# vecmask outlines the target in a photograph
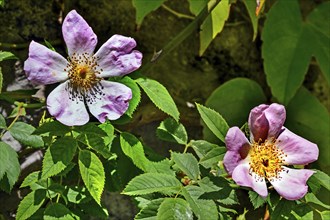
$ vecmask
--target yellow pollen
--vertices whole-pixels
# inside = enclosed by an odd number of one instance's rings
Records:
[[[79,54],[74,54],[68,59],[69,63],[66,68],[65,70],[66,72],[67,70],[70,81],[71,86],[72,84],[73,90],[75,90],[84,93],[88,91],[100,81],[100,80],[101,79],[96,76],[101,73],[100,72],[97,68],[98,67],[97,60],[95,57],[91,56],[87,53],[83,53],[85,54],[77,55]]]
[[[260,178],[264,177],[270,180],[279,178],[279,173],[283,170],[282,165],[284,165],[285,158],[287,155],[280,149],[275,145],[275,140],[267,140],[264,142],[255,142],[251,144],[251,149],[249,155],[251,160],[249,164],[250,164],[250,171],[257,174]]]

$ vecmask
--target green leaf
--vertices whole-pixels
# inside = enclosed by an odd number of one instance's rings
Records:
[[[99,159],[95,154],[90,151],[86,150],[81,150],[79,153],[79,167],[82,178],[85,185],[92,196],[97,203],[100,204],[101,199],[101,195],[103,191],[105,182],[105,174],[102,162]]]
[[[325,211],[320,212],[320,213],[322,220],[328,220],[328,219],[330,215],[330,211],[327,210]]]
[[[247,0],[243,0],[243,4],[244,3],[250,17],[253,29],[253,41],[255,40],[258,32],[258,21],[259,17],[257,16],[256,15],[255,10],[256,12],[257,2],[255,1]]]
[[[271,214],[272,218],[275,219],[286,219],[290,216],[291,210],[293,210],[296,204],[296,202],[295,201],[291,201],[283,199],[279,201],[279,202],[276,206],[274,210]]]
[[[14,59],[18,59],[15,55],[10,52],[4,51],[0,51],[0,62],[5,60]]]
[[[88,201],[90,202],[84,203],[79,204],[79,206],[84,213],[81,217],[83,220],[86,216],[86,214],[89,216],[93,216],[98,217],[95,219],[109,219],[109,214],[106,208],[102,207],[101,205],[97,203],[93,200]]]
[[[228,0],[222,0],[212,11],[207,17],[204,21],[201,26],[200,37],[200,48],[199,53],[200,57],[205,51],[214,38],[218,35],[217,34],[221,32],[227,19],[228,19],[230,11],[230,7],[231,5]]]
[[[0,183],[0,188],[8,192],[10,192],[18,178],[20,173],[20,165],[18,160],[18,156],[15,150],[9,145],[5,143],[0,141],[0,179],[2,183],[1,185]]]
[[[57,139],[47,150],[44,157],[42,167],[42,178],[45,179],[58,174],[66,168],[74,157],[77,147],[78,146],[76,140],[70,137],[64,137]]]
[[[328,44],[330,40],[329,27],[323,22],[329,19],[330,3],[328,2],[321,4],[311,12],[304,22],[302,18],[299,5],[297,0],[289,1],[277,1],[271,8],[267,16],[262,35],[263,44],[262,45],[262,56],[264,60],[264,66],[268,84],[271,88],[273,96],[277,98],[280,103],[288,104],[302,84],[312,56],[316,58],[329,84],[330,82],[330,52]]]
[[[288,105],[286,109],[287,115],[287,119],[285,125],[288,129],[318,145],[320,153],[319,154],[319,158],[317,162],[321,167],[323,171],[324,170],[329,172],[330,166],[330,162],[328,156],[330,153],[329,142],[330,144],[330,117],[329,113],[325,107],[320,103],[316,97],[311,94],[308,90],[302,87]]]
[[[47,207],[44,213],[44,220],[56,220],[54,219],[63,220],[72,220],[76,219],[72,216],[72,212],[63,205],[64,204],[58,203],[53,203]]]
[[[200,174],[200,172],[198,162],[196,158],[190,153],[180,153],[172,152],[171,156],[176,165],[178,166],[180,170],[181,170],[191,179],[196,180],[199,178]]]
[[[20,187],[21,188],[29,186],[33,184],[34,183],[35,183],[41,179],[41,173],[40,171],[36,171],[31,173],[27,176],[26,176]]]
[[[99,153],[105,158],[107,159],[111,157],[112,155],[111,151],[110,153],[109,145],[106,145],[105,143],[104,136],[98,134],[98,133],[91,132],[88,132],[78,135],[76,139],[80,142],[84,144],[93,149]]]
[[[262,103],[265,103],[267,99],[266,98],[260,85],[254,81],[246,78],[235,78],[223,84],[213,91],[209,98],[207,100],[205,105],[208,107],[213,109],[221,114],[226,120],[230,126],[241,126],[247,121],[250,110],[254,107]]]
[[[176,143],[183,144],[183,145],[187,144],[188,137],[184,126],[180,123],[176,121],[171,118],[168,118],[163,121],[162,121],[160,125],[157,129],[157,136],[162,140],[163,140]]]
[[[225,142],[225,137],[229,127],[227,123],[223,117],[217,112],[211,109],[196,103],[198,111],[201,116],[202,119],[208,128],[223,142]]]
[[[9,130],[10,133],[16,140],[25,145],[35,147],[41,147],[45,144],[44,143],[41,137],[36,135],[32,135],[32,134],[35,130],[36,129],[32,126],[23,122],[15,122],[11,128]]]
[[[132,159],[133,163],[139,168],[144,171],[147,172],[149,163],[150,162],[146,157],[144,153],[144,151],[142,143],[133,135],[132,134],[123,132],[120,136],[120,144],[123,151],[125,155]]]
[[[3,76],[1,66],[0,68],[0,94],[1,94],[3,83]]]
[[[197,218],[201,220],[206,219],[212,219],[217,220],[218,218],[218,211],[216,205],[214,201],[210,200],[199,199],[199,197],[205,192],[199,187],[191,185],[190,185],[185,187],[184,187],[182,191],[182,194],[189,204]]]
[[[168,219],[177,220],[186,220],[193,219],[193,215],[188,203],[184,200],[180,198],[165,198],[164,200],[159,207],[157,215],[157,220],[170,220]]]
[[[69,202],[77,204],[85,203],[91,200],[91,198],[86,188],[85,187],[77,186],[73,186],[68,188],[66,196]]]
[[[252,204],[254,208],[255,209],[259,208],[261,206],[266,203],[267,199],[266,199],[262,197],[257,193],[253,191],[249,191],[249,197]]]
[[[153,1],[147,0],[133,0],[133,6],[135,7],[136,11],[136,22],[138,26],[140,26],[145,16],[149,14],[151,12],[155,10],[161,6],[165,0],[151,0]]]
[[[193,140],[190,142],[192,147],[196,153],[199,158],[201,159],[206,156],[206,154],[210,152],[213,149],[219,147],[218,145],[210,143],[206,141],[202,140],[199,140],[195,141]]]
[[[144,91],[153,103],[162,111],[171,116],[177,121],[179,120],[179,116],[180,114],[172,98],[167,90],[163,85],[156,81],[151,79],[145,78],[140,78],[136,80],[138,84]]]
[[[191,12],[195,15],[198,15],[205,6],[207,5],[208,1],[209,0],[188,0],[189,4],[189,8]]]
[[[33,134],[38,135],[48,133],[51,135],[58,136],[63,136],[71,131],[70,127],[67,126],[57,121],[48,121],[50,122],[45,122],[33,132]]]
[[[38,189],[38,190],[30,192],[28,195],[26,195],[20,203],[18,207],[17,213],[16,216],[16,220],[23,220],[27,219],[35,213],[42,205],[45,199],[46,195],[46,190],[42,189]]]
[[[217,147],[212,149],[202,158],[201,159],[199,163],[206,168],[211,168],[213,165],[218,163],[223,157],[226,152],[226,148],[224,147]]]
[[[166,174],[152,173],[146,173],[138,176],[134,178],[129,182],[125,188],[122,193],[128,195],[141,195],[148,194],[156,192],[167,193],[165,194],[170,194],[173,192],[178,192],[178,191],[182,186],[179,180],[174,177],[174,176]]]
[[[317,183],[324,187],[329,191],[330,191],[330,179],[329,175],[328,175],[325,173],[319,170],[316,170],[316,174],[315,172],[312,177],[309,179],[314,179]]]
[[[164,198],[161,198],[150,201],[144,208],[141,209],[141,210],[135,217],[134,219],[137,220],[157,220],[157,215],[158,209],[160,205],[164,200]]]
[[[321,201],[312,193],[307,193],[305,196],[306,202],[309,203],[313,203],[321,206],[329,210],[330,210],[330,205],[325,204]]]

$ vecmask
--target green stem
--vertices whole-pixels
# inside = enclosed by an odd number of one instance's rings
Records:
[[[158,61],[162,59],[167,55],[181,43],[195,31],[199,29],[199,28],[202,23],[217,5],[220,1],[221,0],[210,0],[209,2],[197,16],[189,25],[171,40],[161,51],[161,52],[157,58],[157,62]],[[151,61],[147,63],[140,69],[141,74],[148,72],[153,66],[154,63],[155,62]]]
[[[163,8],[173,14],[179,18],[184,18],[192,20],[196,18],[193,16],[188,15],[180,13],[172,9],[164,4],[163,3],[162,8]]]

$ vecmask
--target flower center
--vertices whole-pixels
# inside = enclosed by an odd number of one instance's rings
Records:
[[[258,177],[262,179],[264,177],[271,181],[275,178],[275,179],[279,178],[279,174],[283,169],[282,165],[284,165],[284,160],[287,155],[280,149],[275,146],[275,140],[267,140],[264,142],[255,142],[251,144],[250,157],[251,161],[250,162],[250,171],[258,175]]]
[[[69,81],[68,90],[70,95],[70,99],[74,100],[77,98],[82,101],[87,93],[92,94],[87,98],[91,99],[85,101],[91,102],[95,99],[97,94],[102,94],[102,87],[99,82],[102,79],[96,76],[101,73],[103,69],[98,69],[97,57],[91,56],[87,53],[81,54],[74,54],[68,59],[69,63],[64,71],[68,72]]]

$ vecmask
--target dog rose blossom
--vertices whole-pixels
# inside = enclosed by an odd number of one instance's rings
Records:
[[[267,183],[268,181],[280,195],[286,199],[291,200],[296,200],[301,198],[307,193],[308,187],[306,183],[309,178],[315,171],[304,169],[296,169],[287,167],[290,165],[305,165],[318,159],[319,151],[317,145],[293,133],[283,126],[286,118],[286,114],[284,106],[274,103],[270,105],[260,105],[251,110],[248,121],[250,132],[250,142],[245,136],[243,132],[237,127],[233,127],[228,130],[225,140],[227,149],[224,159],[224,165],[227,171],[238,185],[250,187],[261,196],[264,197],[268,196]]]
[[[89,120],[89,115],[85,105],[87,106],[91,114],[95,116],[100,122],[104,122],[106,119],[113,120],[117,119],[125,113],[128,108],[129,101],[132,97],[131,89],[120,83],[103,80],[103,78],[126,75],[137,69],[141,66],[142,54],[138,51],[132,49],[136,47],[136,41],[132,38],[119,35],[114,35],[100,47],[98,51],[94,53],[97,42],[97,37],[90,26],[87,23],[74,9],[67,14],[64,20],[62,27],[63,37],[67,47],[68,53],[68,59],[40,44],[32,41],[29,47],[29,56],[24,65],[24,69],[28,78],[32,83],[44,85],[60,82],[62,83],[52,91],[47,98],[47,106],[49,113],[62,123],[69,126],[80,125],[86,124]]]

